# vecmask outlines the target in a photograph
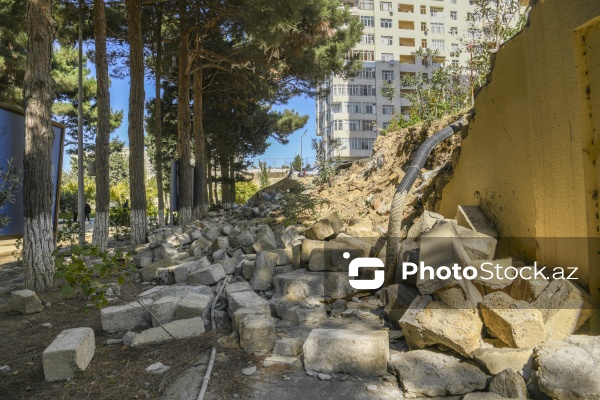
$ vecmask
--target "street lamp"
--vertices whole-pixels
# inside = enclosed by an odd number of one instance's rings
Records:
[[[308,130],[307,128],[301,136],[301,144],[300,151],[301,161],[301,165],[300,172],[304,171],[303,170],[303,164],[304,166],[303,159],[303,153],[302,148],[303,150],[302,141],[303,143],[303,138],[306,134]]]

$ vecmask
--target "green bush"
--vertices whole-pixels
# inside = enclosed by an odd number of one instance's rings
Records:
[[[239,204],[245,204],[259,189],[255,183],[251,181],[245,181],[241,182],[236,182],[236,197],[235,201]]]
[[[130,210],[120,207],[111,207],[109,211],[109,225],[114,231],[114,237],[118,240],[122,240],[131,237],[130,216]]]

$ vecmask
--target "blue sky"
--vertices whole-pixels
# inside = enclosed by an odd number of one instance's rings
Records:
[[[291,134],[287,145],[283,145],[273,140],[268,140],[271,144],[268,148],[264,155],[256,157],[258,159],[266,159],[269,166],[281,166],[286,160],[288,164],[296,155],[300,153],[301,137],[302,133],[308,129],[306,136],[302,139],[302,145],[303,158],[312,165],[314,162],[315,153],[310,144],[311,142],[310,138],[316,137],[315,100],[306,96],[299,96],[290,100],[287,104],[274,107],[277,111],[287,108],[293,109],[302,115],[309,115],[309,119],[305,127]],[[128,143],[127,131],[128,125],[127,118],[128,110],[129,88],[130,83],[128,79],[116,79],[112,78],[110,91],[111,99],[111,107],[116,110],[122,109],[124,113],[123,125],[113,133],[112,137],[118,137],[126,143]],[[146,99],[154,97],[155,87],[152,81],[146,80],[145,87]],[[94,65],[87,65],[94,72]]]

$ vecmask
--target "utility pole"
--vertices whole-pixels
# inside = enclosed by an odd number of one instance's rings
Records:
[[[303,172],[304,167],[303,154],[302,146],[303,138],[306,134],[308,130],[307,128],[301,136],[301,145],[300,149],[301,165],[300,172]]]
[[[80,225],[79,239],[79,243],[82,244],[85,242],[85,227],[84,186],[83,139],[83,109],[82,105],[83,101],[82,82],[83,43],[83,0],[79,0],[79,24],[78,29],[79,33],[78,44],[79,56],[78,75],[78,217]]]

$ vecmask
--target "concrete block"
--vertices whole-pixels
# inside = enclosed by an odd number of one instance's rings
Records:
[[[207,267],[199,269],[189,274],[187,282],[192,285],[204,285],[208,286],[213,285],[226,277],[225,272],[221,264],[214,264]]]
[[[258,251],[256,258],[255,266],[251,282],[253,289],[261,291],[270,290],[273,286],[273,280],[275,273],[275,269],[278,255],[274,253],[263,251]]]
[[[492,375],[498,374],[506,369],[510,369],[521,374],[523,376],[528,378],[531,373],[532,367],[532,360],[533,348],[525,348],[519,349],[504,347],[506,348],[480,348],[471,353],[472,358],[476,360],[486,371]]]
[[[161,254],[162,258],[171,258],[175,257],[178,253],[173,244],[169,243],[162,243],[161,246]]]
[[[275,339],[275,324],[273,320],[270,316],[265,315],[263,316],[247,317],[242,319],[239,323],[240,346],[248,353],[266,353],[271,351],[274,345]]]
[[[352,295],[358,291],[351,286],[350,287],[349,281],[348,274],[343,272],[324,272],[324,295],[333,298],[331,299],[346,298]]]
[[[176,309],[175,318],[176,320],[200,317],[203,318],[208,318],[214,297],[203,294],[195,293],[189,293],[179,302]]]
[[[318,320],[325,319],[327,316],[326,312],[323,306],[319,303],[292,302],[275,299],[270,301],[271,310],[273,314],[282,319],[298,324],[317,321]]]
[[[20,312],[23,314],[30,314],[40,312],[44,310],[44,307],[42,303],[35,292],[27,289],[24,289],[11,292],[11,296],[12,310]]]
[[[335,235],[335,231],[331,225],[328,220],[320,220],[304,231],[304,236],[311,240],[325,240]]]
[[[255,252],[257,253],[268,250],[272,250],[277,248],[277,244],[275,236],[273,232],[269,226],[265,225],[258,230],[256,234],[256,240],[252,246]]]
[[[248,282],[243,281],[241,282],[237,282],[226,285],[224,291],[228,301],[231,294],[239,292],[252,292],[253,290],[252,288]]]
[[[243,308],[249,308],[259,310],[263,310],[268,313],[270,313],[269,303],[257,294],[254,292],[245,291],[241,292],[233,293],[229,296],[229,303],[228,312],[230,317],[232,317],[234,312],[238,309]]]
[[[275,341],[273,352],[275,354],[283,356],[297,356],[302,352],[302,348],[304,343],[303,339],[299,338],[280,338]]]
[[[413,224],[409,230],[407,235],[407,239],[414,239],[431,230],[440,221],[444,219],[442,215],[427,210],[424,210],[422,214],[415,220]]]
[[[347,274],[349,265],[352,259],[362,257],[368,256],[368,254],[363,247],[355,246],[348,243],[338,242],[327,242],[323,246],[312,249],[309,261],[309,270],[314,271],[322,271],[343,272]],[[346,252],[350,254],[350,258],[344,258],[343,256]]]
[[[183,297],[175,296],[164,296],[155,301],[149,308],[151,313],[152,326],[156,327],[157,326],[168,323],[174,320],[177,308]]]
[[[95,353],[95,338],[93,329],[86,327],[63,330],[43,352],[43,368],[46,381],[51,382],[74,378],[76,373],[83,371],[87,368]]]
[[[227,258],[220,261],[219,264],[221,264],[226,275],[234,274],[236,266],[239,264],[238,260],[234,258]]]
[[[251,280],[254,273],[255,265],[255,260],[244,260],[242,266],[242,276],[247,280]]]
[[[104,331],[112,333],[132,330],[136,328],[147,327],[151,325],[151,317],[149,312],[146,308],[151,306],[154,300],[148,298],[140,301],[144,304],[145,308],[137,302],[132,302],[124,305],[108,307],[101,309],[101,324]]]
[[[259,316],[271,317],[271,312],[265,309],[247,308],[238,308],[233,314],[232,319],[232,326],[234,331],[239,333],[240,327],[240,323],[244,318],[249,317],[255,318]]]
[[[292,301],[299,301],[309,297],[323,297],[324,293],[324,274],[314,273],[308,273],[304,270],[296,270],[296,271],[284,274],[278,275],[274,278],[275,293],[274,297]]]
[[[227,237],[225,236],[221,236],[223,237],[217,237],[212,243],[210,249],[214,252],[220,249],[227,249],[229,246],[229,241]]]
[[[410,286],[402,284],[395,284],[383,288],[381,293],[382,301],[384,305],[384,311],[392,323],[397,326],[399,321],[416,297],[419,296],[419,292],[414,288]]]
[[[201,317],[187,319],[177,320],[166,324],[161,327],[156,327],[148,329],[140,333],[134,335],[130,342],[130,346],[133,347],[144,345],[160,343],[176,339],[181,339],[200,336],[205,332],[203,320]],[[168,334],[165,329],[169,332]]]
[[[167,258],[153,263],[149,265],[138,270],[138,273],[141,279],[145,281],[149,281],[156,278],[158,269],[171,267],[175,264],[172,260]]]
[[[496,239],[498,238],[498,232],[495,226],[485,215],[479,207],[470,205],[459,205],[457,208],[457,213],[455,218],[458,225],[459,225],[472,230],[492,237]]]
[[[533,347],[545,340],[546,334],[542,312],[534,308],[528,303],[512,299],[510,296],[503,292],[494,292],[484,297],[481,303],[481,313],[484,323],[493,335],[509,346],[514,348]]]
[[[202,258],[186,262],[172,268],[174,276],[175,282],[179,284],[187,281],[189,274],[201,269],[210,266],[210,261],[206,257],[202,257]]]
[[[313,329],[306,340],[303,346],[305,369],[325,373],[341,372],[365,376],[381,376],[386,374],[389,355],[389,340],[387,331],[356,331],[340,329]]]

